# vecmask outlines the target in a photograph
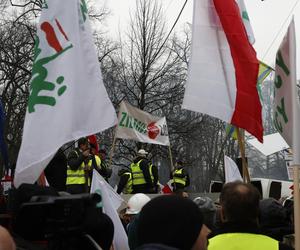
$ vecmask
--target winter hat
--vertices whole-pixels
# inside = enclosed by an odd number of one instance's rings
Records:
[[[195,203],[199,208],[203,214],[204,220],[204,224],[210,228],[210,229],[214,229],[215,228],[216,218],[216,211],[217,209],[213,201],[208,197],[197,197],[193,200]]]
[[[194,202],[188,199],[174,195],[163,195],[153,199],[142,208],[139,219],[137,230],[138,245],[149,244],[149,243],[162,244],[183,250],[190,250],[196,242],[201,230],[203,222],[203,218],[200,210]]]
[[[216,207],[213,202],[209,197],[197,197],[193,200],[201,210],[203,212],[207,212],[211,211],[212,212],[216,211]]]

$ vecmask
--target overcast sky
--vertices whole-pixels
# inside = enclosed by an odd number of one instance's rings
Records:
[[[289,23],[290,19],[287,21],[282,30],[281,27],[289,15],[293,7],[300,0],[244,0],[246,5],[255,36],[256,40],[254,46],[260,59],[274,67],[275,56],[276,52]],[[123,31],[128,23],[130,10],[133,12],[135,5],[135,0],[98,0],[99,4],[105,4],[110,9],[112,14],[107,21],[107,27],[112,37],[117,37],[119,30]],[[166,17],[170,27],[174,22],[185,0],[159,0],[163,5]],[[189,0],[183,12],[177,25],[177,29],[183,26],[184,22],[192,22],[193,0]],[[300,44],[299,32],[300,30],[300,2],[294,10],[296,28],[297,44]],[[300,75],[300,46],[297,52],[297,61],[299,66],[298,79]],[[280,30],[279,36],[273,44],[273,41]]]

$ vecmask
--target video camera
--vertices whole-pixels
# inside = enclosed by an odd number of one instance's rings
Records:
[[[93,211],[97,209],[96,204],[101,201],[101,196],[98,194],[80,194],[78,195],[56,196],[32,196],[31,201],[22,204],[16,216],[14,226],[14,231],[25,239],[37,241],[53,239],[59,237],[66,237],[79,235],[84,232],[85,222],[88,215]]]

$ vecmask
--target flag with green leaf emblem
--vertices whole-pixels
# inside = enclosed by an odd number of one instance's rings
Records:
[[[55,0],[47,1],[43,0],[43,8],[37,28],[37,34],[35,48],[35,53],[30,84],[30,93],[23,131],[23,138],[18,157],[14,182],[17,187],[22,183],[32,183],[36,181],[46,166],[60,147],[67,142],[102,131],[116,124],[116,113],[104,87],[96,51],[93,42],[87,12],[87,8],[84,0]]]

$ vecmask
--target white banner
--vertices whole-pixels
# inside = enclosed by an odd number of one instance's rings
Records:
[[[300,164],[300,135],[299,131],[300,121],[300,108],[298,92],[296,84],[296,46],[295,35],[294,20],[292,20],[287,33],[282,42],[276,56],[275,79],[274,83],[275,87],[274,96],[274,113],[273,117],[274,125],[277,130],[282,136],[293,150],[294,156],[294,164]]]
[[[33,64],[29,101],[24,126],[22,143],[17,162],[14,184],[18,186],[22,183],[32,183],[36,181],[43,170],[60,147],[67,142],[102,131],[114,125],[117,120],[115,111],[104,87],[96,51],[93,43],[85,0],[52,0],[43,2],[42,12],[37,27],[37,35],[35,47],[35,56]]]
[[[146,143],[158,144],[163,145],[170,145],[167,125],[165,117],[159,117],[153,116],[139,109],[134,107],[123,101],[121,102],[118,119],[118,124],[116,134],[116,138],[130,139]]]

